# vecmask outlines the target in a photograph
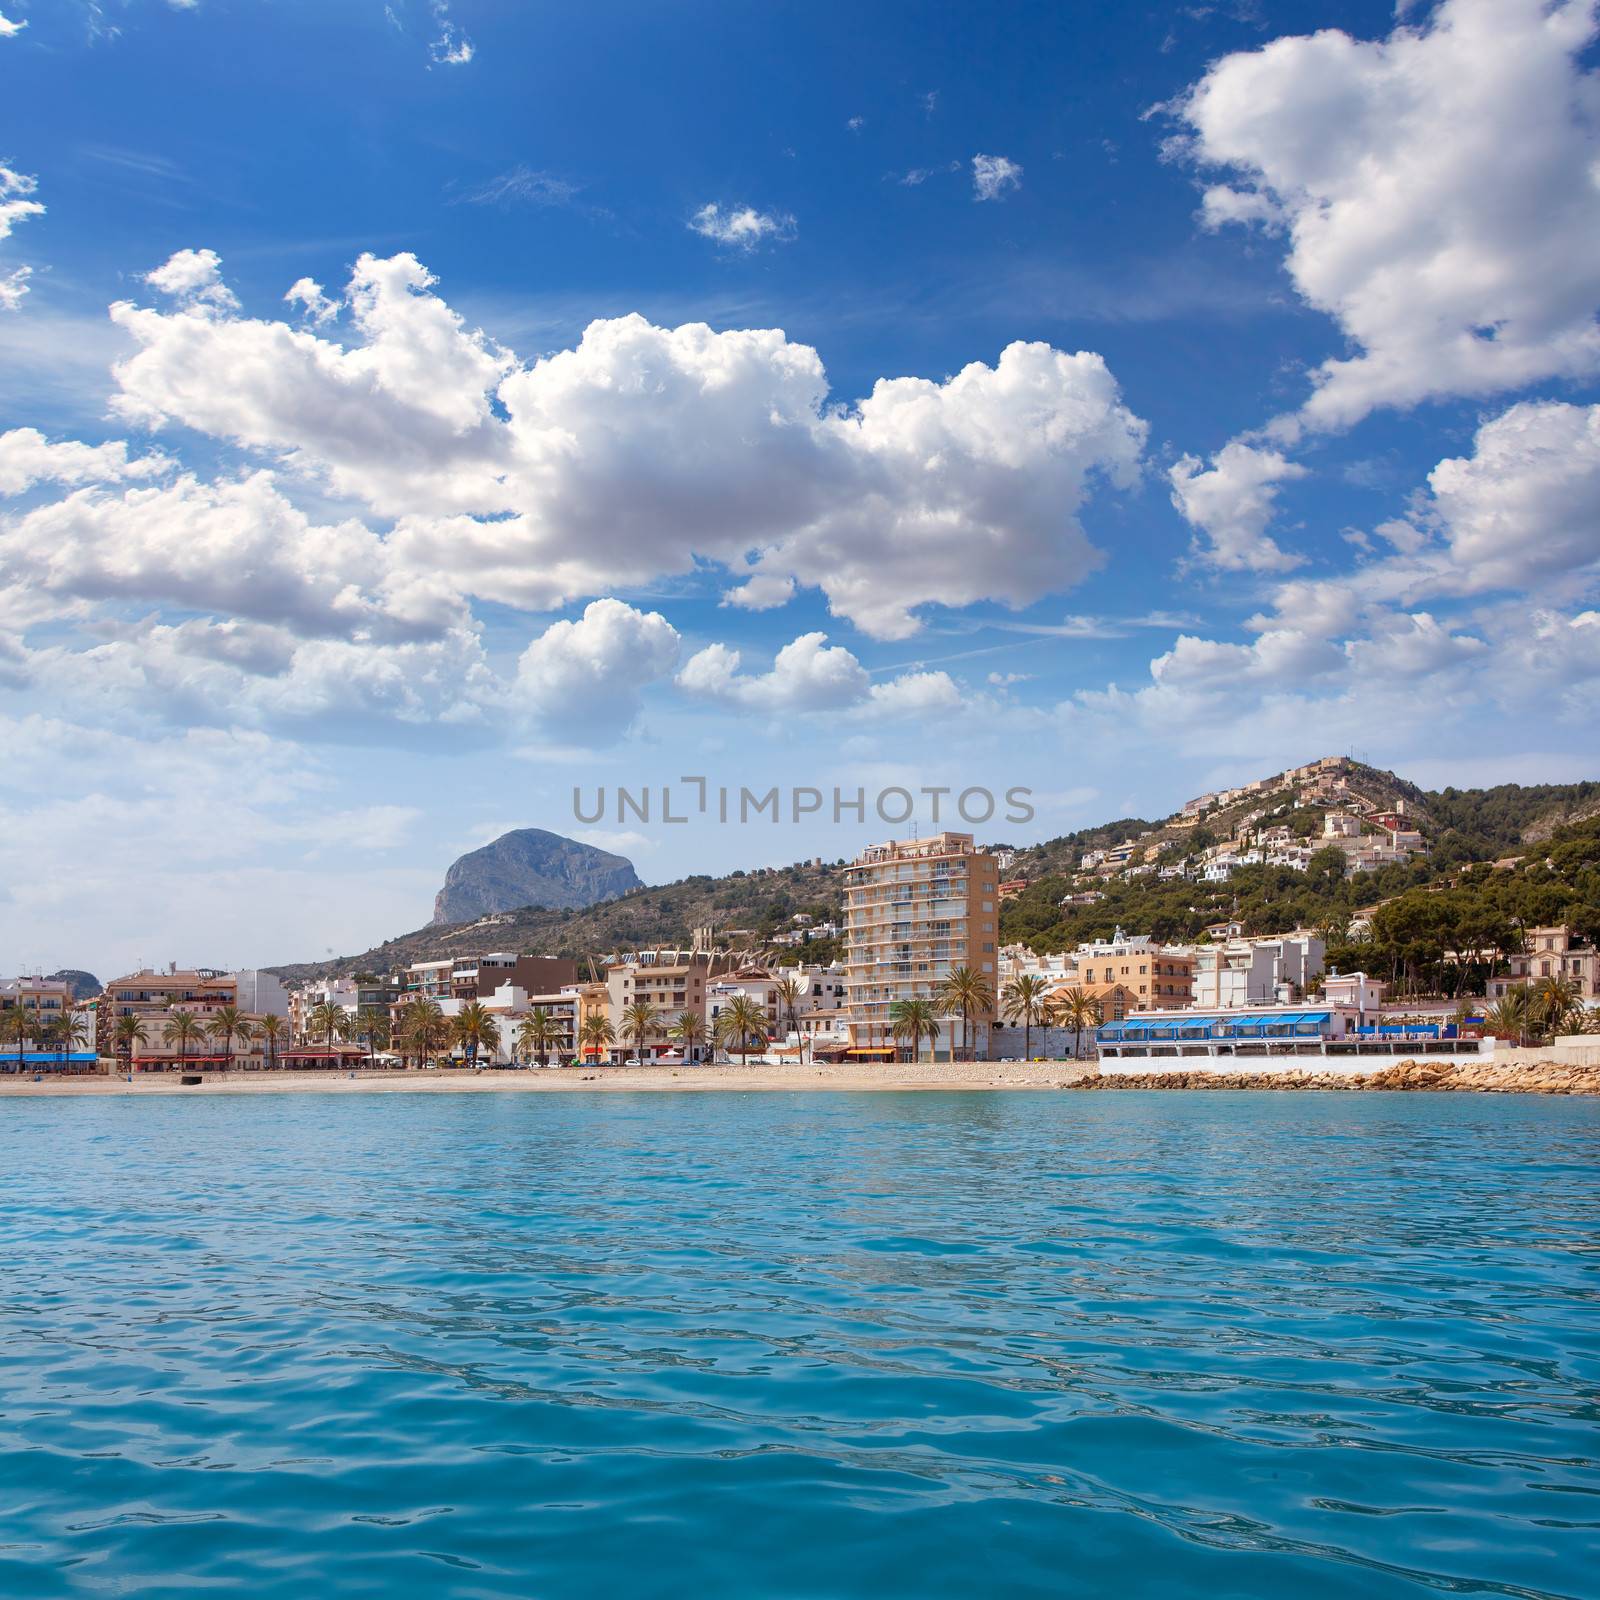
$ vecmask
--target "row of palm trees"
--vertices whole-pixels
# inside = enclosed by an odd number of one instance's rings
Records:
[[[1074,1031],[1080,1051],[1083,1032],[1101,1023],[1103,1012],[1100,1000],[1077,987],[1053,995],[1045,977],[1026,973],[1007,982],[997,998],[992,983],[966,965],[953,969],[930,1000],[915,999],[895,1002],[890,1009],[890,1030],[897,1044],[910,1047],[914,1059],[919,1059],[922,1043],[936,1044],[944,1017],[961,1017],[961,1054],[969,1056],[972,1021],[998,1014],[1006,1021],[1023,1024],[1025,1058],[1031,1057],[1031,1031],[1036,1025],[1056,1026]]]
[[[48,1016],[33,1008],[15,1004],[0,1012],[0,1035],[6,1043],[15,1043],[20,1065],[26,1041],[32,1040],[37,1051],[64,1058],[89,1042],[88,1016],[84,1008],[76,1004],[63,1007],[58,1015]]]

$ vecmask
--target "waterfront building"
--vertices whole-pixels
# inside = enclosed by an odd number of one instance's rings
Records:
[[[1355,1009],[1326,1001],[1260,1008],[1163,1010],[1105,1022],[1096,1030],[1101,1072],[1284,1070],[1300,1068],[1370,1072],[1403,1059],[1438,1058],[1480,1060],[1494,1045],[1472,1033],[1459,1036],[1454,1024],[1444,1020],[1366,1021]]]
[[[1080,944],[1075,953],[1078,986],[1105,1002],[1113,988],[1123,986],[1134,998],[1137,1010],[1186,1005],[1193,999],[1195,956],[1187,947],[1166,946],[1147,935],[1126,936],[1119,927],[1111,940]]]
[[[225,1043],[210,1038],[209,1029],[224,1008],[233,1006],[252,1027],[266,1014],[289,1017],[289,997],[271,974],[255,971],[231,972],[213,968],[179,969],[174,962],[162,973],[147,968],[109,982],[99,998],[97,1026],[101,1050],[109,1056],[116,1050],[115,1029],[120,1018],[137,1015],[145,1025],[146,1039],[134,1049],[132,1060],[136,1069],[159,1069],[182,1064],[217,1066],[229,1061],[240,1068],[265,1066],[265,1048],[259,1037]],[[166,1040],[166,1027],[175,1011],[190,1014],[200,1026],[202,1035],[185,1047]],[[241,1003],[241,980],[246,998],[267,1003],[263,1012]]]
[[[1527,949],[1509,956],[1507,973],[1488,980],[1487,994],[1490,1001],[1499,1000],[1512,987],[1546,978],[1558,978],[1573,982],[1580,998],[1591,1003],[1600,1000],[1600,948],[1576,937],[1566,924],[1533,928],[1527,935]]]
[[[666,1031],[680,1014],[688,1010],[707,1020],[709,1035],[708,988],[714,977],[731,969],[735,957],[705,948],[686,950],[662,948],[636,951],[608,963],[605,982],[609,1020],[616,1034],[612,1059],[624,1059],[633,1052],[633,1043],[623,1039],[623,1018],[629,1006],[641,1003],[651,1006],[659,1029],[647,1048],[656,1053],[672,1047]]]
[[[76,1006],[86,1037],[75,1044],[71,1055],[92,1058],[94,1045],[95,1009],[89,1006],[77,1006],[71,986],[67,981],[34,976],[21,976],[0,981],[0,1064],[9,1070],[25,1062],[29,1052],[49,1052],[46,1042],[53,1027]],[[26,1015],[28,1030],[20,1047],[15,1028],[15,1014],[19,1009]]]
[[[970,834],[946,832],[928,838],[891,841],[865,849],[846,870],[846,923],[848,943],[846,1012],[852,1054],[881,1058],[894,1054],[891,1012],[897,1001],[934,1001],[952,970],[964,966],[995,984],[997,975],[998,872],[993,854],[977,849]],[[960,1020],[946,1017],[936,1049],[945,1049]],[[985,1054],[986,1019],[973,1019],[977,1050]]]
[[[1194,951],[1192,1003],[1195,1007],[1231,1008],[1288,1002],[1303,994],[1308,982],[1322,970],[1325,954],[1325,941],[1316,933],[1302,931],[1266,939],[1231,938],[1223,942],[1197,946]]]

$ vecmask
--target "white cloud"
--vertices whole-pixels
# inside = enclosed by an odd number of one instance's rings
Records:
[[[325,295],[321,285],[307,275],[296,281],[284,295],[285,303],[301,306],[304,316],[319,326],[336,319],[340,308],[340,302]]]
[[[1305,468],[1286,459],[1280,452],[1232,441],[1215,455],[1208,469],[1193,455],[1184,456],[1169,469],[1173,506],[1210,541],[1196,550],[1207,563],[1226,570],[1281,571],[1301,564],[1302,558],[1282,550],[1266,532],[1275,512],[1278,485],[1307,476]]]
[[[854,410],[832,406],[818,354],[773,330],[715,332],[701,323],[664,330],[635,315],[590,324],[578,345],[525,366],[462,325],[413,256],[358,260],[349,293],[355,341],[346,348],[301,327],[181,307],[170,313],[117,304],[112,318],[141,348],[117,367],[116,413],[149,426],[175,421],[259,452],[397,522],[389,541],[396,562],[421,573],[446,573],[468,595],[540,610],[721,562],[746,581],[729,598],[748,607],[781,604],[795,582],[822,587],[834,612],[883,637],[916,631],[915,607],[993,599],[1017,606],[1078,581],[1102,560],[1075,520],[1096,475],[1124,488],[1136,481],[1146,426],[1127,410],[1101,357],[1016,343],[992,367],[975,362],[943,383],[911,378],[884,380]]]
[[[0,522],[0,551],[10,572],[25,575],[30,591],[85,601],[157,603],[277,624],[303,635],[350,635],[371,639],[438,636],[464,623],[465,609],[440,576],[396,568],[387,546],[362,523],[316,524],[281,495],[271,474],[262,471],[240,481],[208,484],[186,474],[160,487],[133,486],[115,494],[92,486]],[[15,435],[0,437],[0,469],[81,481],[94,467],[114,469],[114,476],[147,476],[165,463],[124,462],[122,446],[38,446],[23,432],[17,449],[8,448]]]
[[[1594,0],[1446,0],[1422,26],[1398,25],[1386,40],[1360,41],[1334,28],[1226,56],[1174,107],[1193,132],[1186,149],[1197,163],[1231,175],[1207,191],[1202,210],[1208,224],[1264,221],[1287,230],[1287,269],[1304,300],[1334,318],[1356,353],[1323,362],[1301,419],[1315,428],[1348,427],[1374,408],[1455,395],[1482,395],[1600,368],[1600,183],[1598,79],[1581,64],[1597,32]],[[1295,436],[1293,419],[1279,425],[1282,438]]]
[[[1385,521],[1377,529],[1394,551],[1343,576],[1286,583],[1274,590],[1271,612],[1251,619],[1250,627],[1291,627],[1326,637],[1349,630],[1366,614],[1392,604],[1408,606],[1509,591],[1552,602],[1591,591],[1600,572],[1600,405],[1582,406],[1559,402],[1528,402],[1515,405],[1479,425],[1471,455],[1441,460],[1428,475],[1429,495],[1414,498],[1408,518]]]
[[[31,197],[37,190],[37,180],[0,163],[0,241],[8,238],[17,224],[45,211],[44,205]],[[29,291],[32,268],[20,265],[0,276],[0,311],[17,311]],[[9,24],[9,31],[14,33],[22,24]],[[5,29],[0,27],[0,36],[5,36]],[[0,25],[6,20],[0,16]]]
[[[32,268],[25,266],[13,269],[0,278],[0,310],[13,311],[19,310],[23,299],[29,291]]]
[[[796,230],[794,218],[786,214],[761,212],[749,207],[724,207],[719,203],[711,201],[692,214],[688,224],[690,230],[723,245],[750,251],[765,241],[782,242],[793,238]]]
[[[1007,346],[995,368],[974,362],[942,384],[920,379],[881,380],[853,412],[824,416],[820,432],[844,472],[833,489],[796,533],[780,537],[763,552],[757,567],[762,576],[789,575],[825,590],[832,610],[878,638],[902,638],[918,630],[915,608],[933,602],[957,608],[987,597],[1017,607],[1072,584],[1098,567],[1102,559],[1075,519],[1096,472],[1127,488],[1137,479],[1146,426],[1121,404],[1116,384],[1099,355],[1067,355],[1043,344]]]
[[[6,38],[13,37],[28,25],[25,21],[16,21],[8,19],[4,14],[0,12],[0,38]]]
[[[1007,190],[1020,188],[1023,170],[1022,166],[1003,156],[980,154],[973,156],[972,165],[975,200],[982,202],[999,199]]]
[[[209,249],[184,249],[176,252],[161,266],[146,274],[144,281],[163,293],[171,296],[193,313],[227,313],[238,309],[238,300],[221,279],[221,261],[216,252]]]
[[[30,198],[37,190],[37,180],[0,163],[0,240],[9,237],[16,224],[32,216],[43,214],[46,209],[42,203]]]
[[[1434,509],[1446,532],[1451,564],[1468,590],[1537,588],[1541,583],[1593,572],[1600,559],[1600,406],[1544,402],[1518,404],[1478,428],[1471,457],[1442,460],[1429,475]]]
[[[467,203],[508,207],[514,203],[536,206],[563,206],[571,203],[580,190],[577,185],[548,173],[520,164],[496,176],[463,197]]]
[[[0,612],[19,637],[0,662],[5,678],[108,715],[303,730],[311,737],[377,737],[396,724],[482,742],[523,717],[553,735],[593,741],[625,732],[642,708],[641,691],[678,667],[679,637],[664,617],[604,598],[532,640],[512,677],[490,665],[471,601],[542,610],[717,563],[742,579],[729,601],[752,608],[782,604],[800,583],[822,588],[834,612],[883,637],[920,627],[915,607],[987,598],[1021,606],[1092,571],[1101,559],[1076,520],[1094,478],[1133,484],[1145,435],[1099,357],[1019,344],[946,380],[886,379],[853,409],[832,404],[818,355],[774,330],[659,329],[638,316],[593,323],[577,346],[525,366],[461,323],[412,256],[358,260],[346,297],[350,343],[236,310],[214,251],[179,251],[151,275],[174,307],[113,306],[112,318],[138,348],[115,368],[114,412],[153,428],[181,424],[246,451],[252,463],[208,480],[161,453],[138,455],[124,442],[53,441],[35,428],[0,434],[0,493],[60,489],[0,518]],[[750,708],[836,704],[889,716],[955,704],[959,692],[942,672],[869,686],[856,656],[815,636],[787,645],[769,671],[747,679],[732,661],[717,698]],[[334,299],[304,279],[289,300],[315,314]]]
[[[870,679],[855,656],[847,648],[827,646],[825,632],[812,632],[796,638],[778,651],[771,670],[763,676],[740,675],[741,653],[722,644],[709,645],[690,658],[677,676],[678,686],[693,696],[722,700],[767,711],[805,711],[839,707],[860,700],[869,691]]]
[[[431,12],[439,33],[429,46],[430,59],[434,64],[449,65],[465,65],[474,58],[476,48],[450,17],[449,0],[431,0]]]
[[[944,711],[955,711],[965,704],[961,689],[943,670],[906,673],[885,682],[872,685],[863,714],[876,718],[917,718]]]
[[[778,608],[788,603],[797,591],[793,576],[777,574],[759,574],[723,594],[721,603],[754,611],[761,611]]]
[[[659,612],[643,612],[611,597],[590,602],[579,620],[557,622],[532,641],[520,656],[516,682],[517,699],[547,727],[601,740],[627,729],[642,708],[641,690],[671,674],[682,648],[678,633]]]
[[[95,447],[76,441],[51,442],[34,428],[17,428],[0,435],[0,496],[17,496],[41,481],[73,485],[122,481],[129,478],[145,478],[159,475],[171,469],[171,461],[158,454],[129,459],[127,443],[116,439]]]

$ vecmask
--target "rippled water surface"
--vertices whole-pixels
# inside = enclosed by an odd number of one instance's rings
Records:
[[[1475,1096],[1146,1094],[1106,1095],[377,1095],[7,1102],[0,1112],[0,1594],[332,1596],[929,1596],[990,1594],[1195,1596],[1595,1595],[1600,1586],[1600,1102]]]

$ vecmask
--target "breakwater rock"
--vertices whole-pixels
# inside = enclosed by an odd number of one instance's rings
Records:
[[[1393,1091],[1451,1091],[1587,1095],[1600,1094],[1600,1067],[1572,1065],[1554,1061],[1497,1065],[1490,1061],[1461,1064],[1429,1061],[1406,1060],[1367,1074],[1298,1070],[1275,1072],[1213,1072],[1180,1070],[1134,1074],[1089,1074],[1070,1087],[1088,1090],[1135,1089]]]

